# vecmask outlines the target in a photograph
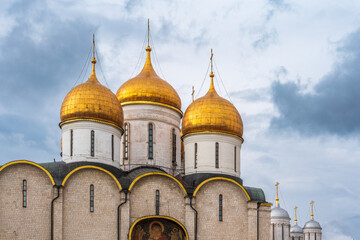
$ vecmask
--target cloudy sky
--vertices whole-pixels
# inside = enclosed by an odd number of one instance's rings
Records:
[[[184,112],[191,100],[191,86],[195,85],[196,97],[203,96],[209,85],[209,79],[206,75],[209,64],[210,48],[214,49],[216,84],[217,91],[237,107],[244,121],[244,142],[242,150],[242,176],[245,185],[263,187],[269,201],[274,202],[274,183],[279,180],[281,204],[293,216],[293,206],[299,206],[299,221],[302,226],[310,217],[310,201],[315,200],[315,218],[323,225],[324,240],[341,240],[360,239],[360,177],[360,109],[359,104],[360,82],[360,1],[352,0],[339,1],[335,0],[258,0],[196,1],[192,0],[176,1],[117,1],[113,0],[61,1],[5,1],[0,5],[0,165],[15,159],[26,159],[38,162],[60,160],[60,144],[59,113],[62,100],[74,85],[85,81],[91,72],[87,59],[92,43],[92,33],[96,33],[98,60],[97,77],[114,92],[128,79],[138,73],[144,60],[144,44],[148,18],[150,18],[153,59],[158,74],[172,84],[182,98]]]

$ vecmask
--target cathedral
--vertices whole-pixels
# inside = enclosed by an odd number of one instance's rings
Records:
[[[267,201],[262,189],[244,185],[241,176],[241,147],[243,143],[243,123],[239,113],[232,103],[218,95],[213,83],[214,75],[212,67],[207,92],[204,96],[194,100],[185,111],[181,110],[181,100],[175,89],[167,82],[159,77],[152,66],[150,43],[146,48],[146,60],[141,72],[121,85],[115,94],[98,81],[96,74],[95,42],[93,43],[92,74],[87,81],[74,87],[65,97],[60,110],[61,150],[62,162],[37,163],[25,160],[9,162],[0,167],[0,239],[69,240],[94,239],[143,240],[220,240],[321,240],[321,226],[313,218],[302,228],[296,224],[291,227],[289,214],[281,208],[277,196],[275,208]]]

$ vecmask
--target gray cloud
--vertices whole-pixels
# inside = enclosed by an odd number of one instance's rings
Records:
[[[276,43],[278,39],[278,34],[276,30],[274,29],[271,30],[263,33],[262,33],[260,37],[255,41],[254,40],[253,44],[252,44],[255,49],[261,49],[261,50],[265,49],[272,44]]]
[[[347,240],[358,239],[360,238],[360,234],[358,233],[358,229],[360,222],[360,217],[359,215],[348,218],[341,219],[327,223],[323,226],[324,236],[326,239],[333,240]]]
[[[268,1],[274,8],[279,9],[287,9],[291,6],[284,0],[270,0]]]
[[[6,149],[6,145],[23,144],[28,145],[58,157],[60,142],[59,130],[56,128],[59,121],[59,113],[62,100],[75,82],[81,69],[91,44],[91,34],[95,28],[80,21],[62,21],[54,16],[44,8],[37,1],[22,5],[15,5],[9,9],[17,21],[16,26],[10,31],[8,35],[0,39],[0,45],[2,49],[0,56],[0,80],[1,84],[0,93],[0,135],[7,136],[19,134],[24,138],[15,138],[11,141],[5,138],[0,138],[0,144]],[[0,158],[2,163],[19,157],[15,151],[1,151]],[[56,138],[57,148],[52,148],[49,139]],[[50,159],[32,159],[36,161],[52,160]],[[39,14],[32,14],[35,9]]]
[[[360,29],[347,37],[342,46],[338,48],[339,61],[334,65],[333,70],[323,77],[320,81],[314,88],[314,93],[302,93],[302,89],[300,85],[292,82],[282,83],[275,81],[272,85],[272,94],[275,106],[279,109],[280,116],[273,118],[271,124],[273,128],[291,128],[307,134],[327,133],[341,135],[347,135],[360,132],[360,108],[359,103],[360,81]]]
[[[233,98],[238,98],[246,101],[257,102],[265,101],[269,101],[269,92],[270,94],[269,88],[258,88],[254,89],[248,89],[234,92],[230,92],[230,96]]]

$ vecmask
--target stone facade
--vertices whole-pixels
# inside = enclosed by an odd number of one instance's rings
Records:
[[[291,238],[289,239],[294,240],[304,240],[304,234],[302,233],[290,233]]]
[[[249,228],[248,219],[248,206],[247,202],[248,200],[244,192],[239,187],[232,183],[225,181],[211,181],[201,187],[196,196],[196,207],[198,211],[198,218],[199,226],[198,235],[199,239],[207,239],[211,240],[226,239],[235,239],[244,240],[248,239],[249,232],[257,230],[255,229]],[[222,214],[222,221],[219,220],[219,195],[222,195],[222,203],[223,207]]]
[[[240,162],[240,153],[242,142],[240,138],[234,136],[221,134],[195,134],[184,137],[185,165],[185,174],[204,173],[220,173],[232,176],[240,177]],[[215,164],[216,144],[218,144],[218,155],[219,163],[217,168]],[[197,155],[197,165],[195,167],[195,155]],[[197,148],[197,153],[195,153],[195,148]]]
[[[63,189],[62,208],[62,217],[63,221],[62,226],[62,240],[68,240],[95,239],[116,239],[117,229],[117,207],[120,203],[120,190],[114,180],[107,174],[96,169],[83,169],[76,172],[70,176]],[[90,201],[89,197],[90,191],[90,185],[94,185],[94,211],[90,212]]]
[[[123,132],[118,128],[107,124],[89,121],[77,121],[64,124],[61,128],[62,132],[62,160],[65,162],[75,162],[79,161],[98,162],[104,163],[120,168],[120,140]],[[91,156],[91,131],[94,131],[94,156]],[[72,156],[71,153],[71,130],[72,134]]]
[[[257,232],[260,240],[269,240],[270,214],[270,206],[260,204],[250,199],[245,189],[225,178],[212,180],[197,186],[193,197],[187,190],[183,182],[166,173],[158,172],[140,175],[132,180],[127,187],[123,180],[105,169],[90,164],[78,167],[71,171],[61,180],[54,178],[57,182],[52,182],[52,178],[37,164],[24,161],[1,167],[0,172],[0,239],[54,239],[58,240],[95,239],[117,239],[118,227],[117,223],[119,219],[119,239],[126,240],[135,221],[144,217],[166,217],[184,226],[190,239],[226,239],[253,240],[258,239]],[[27,208],[22,208],[22,183],[25,178],[28,184]],[[94,211],[90,212],[90,185],[94,185]],[[159,206],[159,216],[156,216],[156,190],[160,191]],[[219,221],[219,194],[222,194],[222,221]],[[51,224],[53,220],[53,238],[51,238]],[[51,217],[51,210],[53,200],[53,217]],[[197,220],[195,212],[192,207],[197,210],[198,214]],[[121,203],[120,211],[118,216],[117,209]],[[119,178],[124,186],[120,185]]]
[[[320,229],[304,229],[304,234],[305,238],[303,239],[308,240],[321,240],[322,238],[322,234]]]
[[[50,212],[51,204],[54,188],[48,176],[40,169],[34,166],[27,164],[16,164],[7,167],[1,171],[0,176],[0,239],[8,240],[13,239],[50,239]],[[27,197],[26,202],[26,207],[23,207],[23,181],[26,180],[27,187],[26,192]]]
[[[280,220],[281,221],[275,222],[274,221],[271,225],[272,234],[272,240],[290,240],[290,225],[288,222],[284,222]]]
[[[155,193],[157,189],[159,192],[159,215],[170,216],[175,219],[181,222],[185,222],[185,199],[186,195],[180,186],[172,179],[166,176],[158,175],[153,175],[149,176],[146,176],[137,181],[134,186],[131,190],[130,197],[130,206],[131,210],[130,214],[131,224],[139,218],[146,216],[156,215],[155,208],[155,202],[156,198]]]
[[[128,159],[124,159],[124,136],[122,139],[121,155],[120,164],[122,169],[127,170],[143,165],[161,166],[168,172],[173,168],[172,157],[172,131],[175,130],[176,140],[176,165],[175,169],[181,167],[181,151],[180,128],[181,114],[178,112],[169,108],[161,106],[148,104],[132,104],[123,106],[125,124],[129,124],[129,152]],[[153,158],[149,160],[148,151],[148,145],[149,141],[148,136],[148,126],[151,122],[153,125]]]

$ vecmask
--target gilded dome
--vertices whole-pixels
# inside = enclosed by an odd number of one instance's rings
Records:
[[[98,80],[95,73],[95,65],[96,61],[94,57],[92,60],[93,66],[92,74],[87,81],[73,88],[67,95],[62,104],[60,115],[61,122],[60,126],[68,122],[84,120],[87,120],[106,123],[122,129],[123,123],[123,111],[121,105],[112,91],[101,84]]]
[[[213,84],[213,79],[214,75],[212,71],[210,75],[211,79],[211,84],[209,89],[206,95],[194,101],[185,111],[182,123],[182,133],[184,137],[189,134],[198,133],[221,133],[233,135],[242,138],[243,132],[243,125],[241,117],[234,105],[227,100],[219,96],[216,91]]]
[[[135,77],[125,82],[117,91],[116,95],[121,104],[122,105],[142,103],[160,105],[168,107],[174,109],[182,114],[181,109],[181,100],[179,96],[173,87],[168,83],[164,80],[159,77],[154,70],[152,64],[150,55],[151,49],[149,46],[146,48],[147,54],[146,61],[144,66],[141,72]]]

